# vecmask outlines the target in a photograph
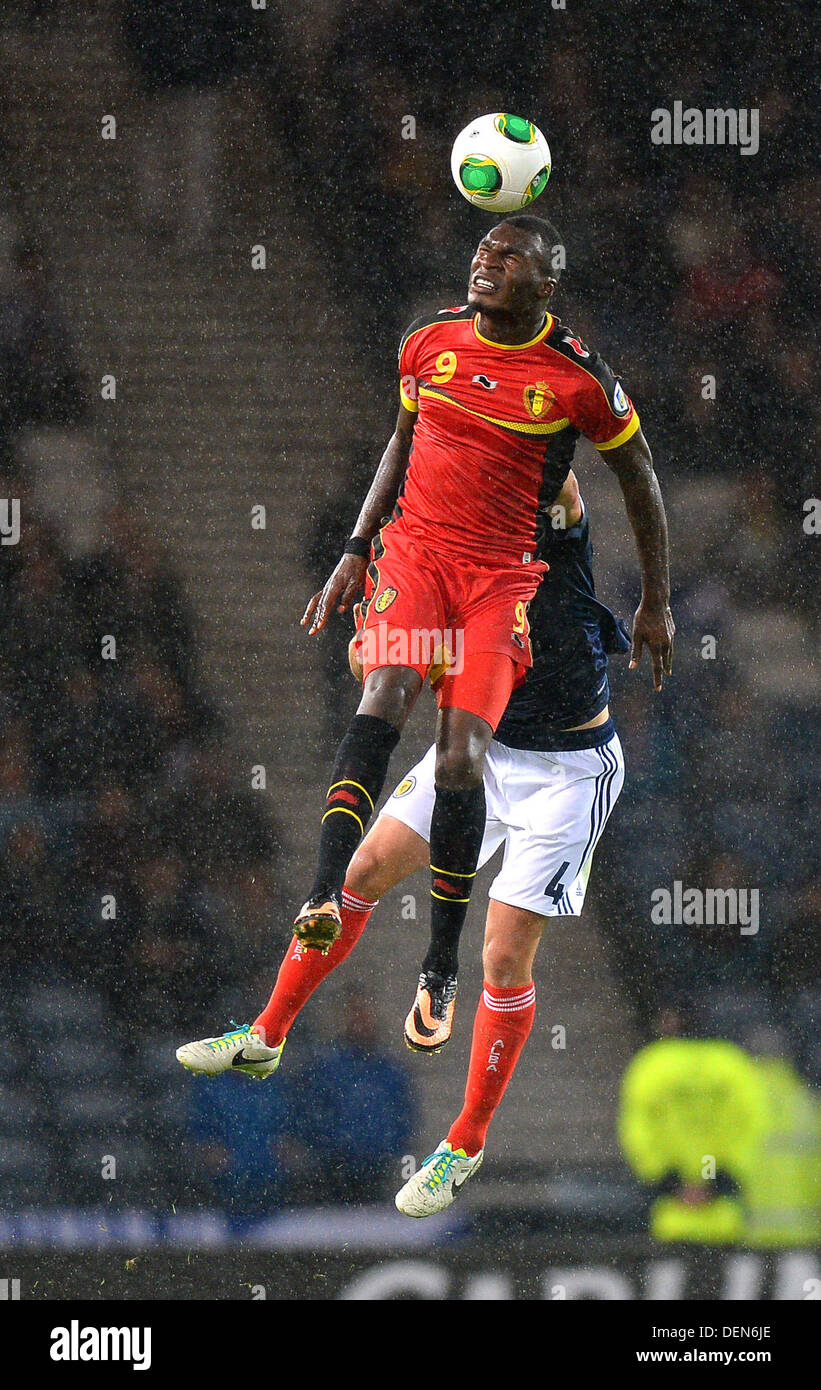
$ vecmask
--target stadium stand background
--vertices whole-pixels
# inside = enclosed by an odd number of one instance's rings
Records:
[[[352,962],[306,1010],[281,1077],[263,1093],[207,1101],[173,1060],[176,1043],[246,1017],[266,996],[307,873],[332,745],[357,697],[344,668],[345,627],[310,643],[295,621],[333,561],[395,416],[394,354],[400,331],[424,302],[460,303],[469,253],[486,222],[455,194],[446,171],[449,140],[478,109],[522,109],[544,124],[556,164],[542,207],[566,237],[569,267],[556,311],[613,363],[638,403],[672,522],[676,677],[656,699],[648,677],[613,665],[614,709],[629,763],[626,789],[598,853],[585,918],[547,931],[538,966],[537,1026],[492,1133],[492,1158],[466,1204],[538,1207],[547,1222],[641,1230],[646,1206],[617,1149],[618,1089],[626,1064],[670,1005],[693,1011],[698,1033],[749,1042],[764,1024],[812,1084],[819,1082],[817,880],[810,858],[817,623],[802,505],[813,493],[811,316],[817,307],[813,190],[795,131],[809,108],[798,6],[781,6],[781,45],[761,27],[769,6],[746,6],[743,32],[732,8],[658,6],[652,43],[640,43],[641,6],[629,3],[590,19],[527,2],[494,14],[476,48],[474,5],[315,3],[312,23],[294,24],[286,7],[209,6],[212,41],[203,43],[201,5],[99,4],[26,4],[1,20],[0,437],[3,495],[21,500],[21,541],[1,549],[4,666],[0,686],[0,904],[4,1035],[26,1045],[1,1049],[3,1206],[212,1207],[248,1215],[286,1203],[362,1201],[357,1133],[370,1068],[386,1081],[378,1190],[393,1191],[400,1153],[426,1153],[461,1100],[485,901],[477,890],[463,950],[461,1028],[434,1071],[406,1062],[400,1031],[424,936],[426,884],[416,882],[417,922],[398,892],[385,902]],[[577,470],[591,512],[601,594],[628,618],[637,600],[637,566],[617,487],[591,449],[581,448]],[[703,107],[719,94],[724,105],[761,106],[761,151],[653,148],[648,113],[676,97]],[[758,936],[650,924],[650,892],[673,883],[760,888],[763,914]],[[325,1123],[305,1124],[312,1096],[356,1055],[363,1068],[341,1099],[324,1086]],[[424,702],[393,766],[397,775],[428,743],[433,702]],[[236,1180],[255,1154],[264,1171],[259,1190]],[[100,1179],[105,1154],[118,1156],[117,1182]],[[116,140],[99,138],[104,114],[117,116]],[[251,246],[263,244],[268,269],[251,270]],[[103,636],[116,636],[117,660],[101,659]],[[116,376],[116,401],[100,397],[105,373]],[[717,400],[701,398],[706,373],[717,376]],[[416,140],[401,140],[403,115],[417,119]],[[567,1028],[567,1050],[551,1047],[554,1024]],[[102,919],[103,894],[117,897],[116,919]],[[262,504],[267,528],[251,529],[251,508]],[[704,634],[716,636],[716,659],[702,658]]]

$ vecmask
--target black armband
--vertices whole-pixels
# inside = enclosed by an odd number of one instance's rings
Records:
[[[363,538],[355,535],[347,539],[343,548],[343,554],[350,554],[367,559],[370,557],[371,547],[371,543]]]

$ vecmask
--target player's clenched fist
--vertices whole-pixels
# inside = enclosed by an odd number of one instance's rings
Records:
[[[360,556],[345,554],[340,560],[322,590],[313,595],[309,601],[301,621],[303,627],[309,626],[309,634],[313,635],[324,627],[335,606],[340,614],[347,611],[363,587],[368,561]]]

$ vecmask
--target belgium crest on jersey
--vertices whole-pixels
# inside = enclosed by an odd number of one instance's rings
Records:
[[[525,406],[529,414],[534,418],[539,418],[551,408],[555,401],[555,394],[546,382],[540,381],[534,383],[529,383],[525,388],[523,394]]]
[[[374,610],[381,615],[393,602],[397,596],[397,591],[393,586],[388,586],[376,599],[374,605]]]

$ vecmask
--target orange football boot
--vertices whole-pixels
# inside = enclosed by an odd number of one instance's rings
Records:
[[[404,1034],[406,1045],[412,1050],[433,1055],[441,1051],[451,1037],[457,987],[456,976],[442,976],[434,972],[423,972],[420,976],[414,1004],[405,1021]]]
[[[326,956],[341,933],[342,929],[340,905],[335,896],[331,894],[318,896],[308,900],[297,915],[294,922],[294,934],[299,942],[307,949],[318,949]]]

